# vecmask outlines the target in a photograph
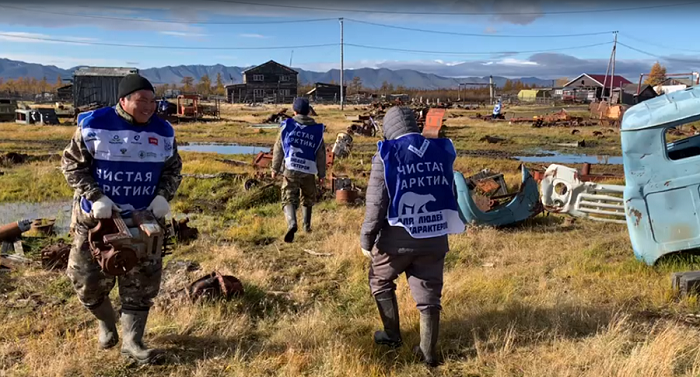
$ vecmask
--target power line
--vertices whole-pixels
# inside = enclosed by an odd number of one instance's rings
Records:
[[[338,46],[338,43],[321,44],[311,45],[287,46],[261,47],[215,47],[193,46],[175,46],[153,45],[140,45],[102,42],[95,42],[71,40],[66,40],[53,38],[35,37],[15,35],[10,33],[0,33],[0,36],[15,38],[46,41],[53,42],[58,42],[74,44],[91,45],[118,47],[142,48],[157,49],[169,49],[192,50],[263,50],[286,49],[308,48],[331,47]]]
[[[568,37],[591,36],[609,34],[613,33],[615,31],[606,31],[575,34],[541,35],[512,35],[475,33],[466,33],[442,31],[422,29],[390,25],[377,23],[346,18],[346,20],[353,22],[389,28],[412,31],[429,33],[451,35],[478,37],[507,38],[545,38]]]
[[[197,22],[170,20],[162,20],[138,18],[93,15],[69,13],[19,7],[2,4],[0,8],[4,8],[20,10],[36,13],[42,13],[55,15],[77,17],[101,19],[135,22],[166,23],[171,24],[209,25],[241,25],[274,24],[305,23],[325,21],[336,21],[338,18],[323,18],[299,20],[260,21],[243,21],[237,22],[233,21],[223,22]]]
[[[538,53],[558,51],[586,48],[613,44],[613,42],[602,42],[604,43],[567,47],[541,50],[519,51],[500,51],[478,52],[465,52],[443,51],[429,51],[425,50],[403,49],[387,47],[373,46],[362,45],[360,44],[345,43],[345,45],[355,47],[369,49],[396,51],[400,52],[423,53],[432,54],[455,55],[516,55],[526,53]]]
[[[681,3],[660,5],[644,6],[621,8],[562,11],[524,12],[434,12],[412,11],[388,11],[372,9],[363,9],[331,8],[296,5],[268,4],[242,1],[228,0],[203,0],[205,1],[234,4],[280,8],[306,10],[326,11],[339,12],[372,13],[379,14],[398,14],[421,15],[491,15],[495,16],[504,15],[539,15],[572,14],[598,13],[607,12],[623,12],[639,10],[666,8],[678,6],[691,5],[699,5],[697,1]]]
[[[661,45],[662,44],[655,44],[655,43],[639,39],[623,33],[620,33],[621,35],[634,41],[650,45],[658,48],[662,48],[672,50],[700,53],[700,50],[696,50],[680,48]]]
[[[698,64],[699,61],[700,63],[700,59],[691,60],[687,59],[681,59],[657,55],[628,45],[618,41],[617,44],[640,53],[660,59],[670,61],[674,61],[688,63]]]

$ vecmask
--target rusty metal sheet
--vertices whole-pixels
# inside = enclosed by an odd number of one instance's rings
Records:
[[[427,138],[439,138],[443,126],[446,109],[438,108],[431,108],[428,112],[426,118],[425,123],[422,134],[424,136]]]
[[[273,154],[268,152],[259,152],[256,156],[253,161],[253,165],[257,168],[265,168],[269,167],[271,163],[273,158]]]

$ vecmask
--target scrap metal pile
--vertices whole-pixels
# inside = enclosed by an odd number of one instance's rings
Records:
[[[508,119],[504,118],[506,113],[499,114],[502,115],[495,120],[491,115],[483,116],[479,113],[469,118],[485,121],[500,122],[508,122],[508,124],[530,123],[534,128],[547,127],[578,127],[599,125],[599,123],[594,120],[587,120],[582,117],[571,116],[566,110],[562,109],[560,112],[538,115],[531,117],[512,117]]]

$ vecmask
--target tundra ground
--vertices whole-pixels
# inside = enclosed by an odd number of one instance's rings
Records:
[[[201,269],[166,278],[148,325],[146,343],[169,351],[167,364],[136,369],[120,357],[118,350],[98,351],[95,320],[78,302],[63,272],[51,272],[32,266],[0,275],[0,376],[260,376],[424,376],[432,373],[415,360],[409,349],[418,341],[418,314],[404,278],[398,279],[401,325],[406,345],[395,352],[375,345],[371,334],[382,326],[367,284],[368,261],[360,253],[359,232],[364,213],[363,206],[339,206],[331,197],[315,206],[312,234],[299,233],[293,245],[281,242],[285,227],[283,212],[273,196],[252,198],[243,188],[243,181],[254,173],[251,166],[232,166],[219,159],[251,161],[253,156],[224,156],[205,153],[182,152],[185,174],[233,173],[220,178],[204,179],[185,177],[172,206],[175,215],[186,214],[200,231],[200,238],[188,244],[177,244],[164,262],[189,261],[197,263]],[[670,260],[655,267],[648,266],[634,259],[625,226],[581,220],[564,224],[565,217],[549,213],[507,229],[470,227],[466,233],[450,237],[451,250],[447,257],[439,351],[445,362],[431,374],[450,376],[695,376],[700,374],[700,332],[691,315],[699,310],[696,298],[676,299],[672,294],[669,273],[699,268],[696,259]],[[529,125],[489,124],[464,117],[470,112],[448,110],[447,133],[461,152],[454,168],[469,176],[485,168],[503,172],[511,189],[520,184],[519,161],[503,158],[542,149],[566,151],[554,144],[586,139],[588,148],[568,152],[619,155],[619,133],[591,136],[600,127],[584,127],[577,136],[565,128],[532,129]],[[56,156],[25,163],[0,167],[0,202],[69,200],[72,194],[58,168],[59,160]],[[253,130],[245,122],[258,123],[276,108],[254,109],[227,106],[223,122],[176,125],[178,142],[226,142],[272,146],[277,130]],[[75,130],[75,126],[45,127],[0,124],[0,150],[42,155],[59,153]],[[190,303],[167,295],[214,270],[236,276],[244,282],[245,296],[224,302]],[[363,189],[377,138],[356,137],[352,157],[336,161],[332,172],[347,174]],[[325,139],[329,146],[348,123],[337,108],[319,107],[317,120],[330,126]],[[478,141],[486,135],[506,138],[505,143],[493,144]],[[43,240],[27,240],[34,258]],[[621,166],[608,166],[597,171],[622,172]],[[360,113],[349,106],[346,115]],[[111,296],[118,303],[117,288]]]

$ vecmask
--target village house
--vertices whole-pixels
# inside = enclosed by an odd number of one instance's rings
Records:
[[[650,85],[646,84],[640,86],[637,84],[631,83],[622,86],[622,88],[614,88],[613,93],[613,103],[620,103],[631,106],[645,101],[646,100],[656,97],[658,95]],[[621,100],[617,101],[619,97]]]
[[[609,97],[610,93],[611,80],[613,89],[618,88],[627,84],[631,84],[631,82],[622,76],[616,75],[614,77],[608,76],[607,79],[605,74],[590,74],[584,73],[563,85],[563,92],[562,99],[565,100],[581,102],[591,102],[605,97]]]
[[[118,102],[118,86],[123,77],[132,73],[139,73],[138,68],[122,67],[81,67],[73,72],[73,84],[72,88],[73,94],[74,108],[76,108],[94,103],[104,107],[108,107],[115,106]]]
[[[226,85],[227,101],[230,103],[256,103],[260,102],[269,103],[291,103],[297,95],[298,85],[298,72],[288,67],[271,60],[270,61],[249,69],[242,72],[243,83],[239,84]]]
[[[318,103],[327,102],[340,102],[340,85],[334,84],[316,82],[314,86],[315,87],[305,94],[311,100]],[[347,97],[347,85],[343,85],[343,94],[346,99]]]

